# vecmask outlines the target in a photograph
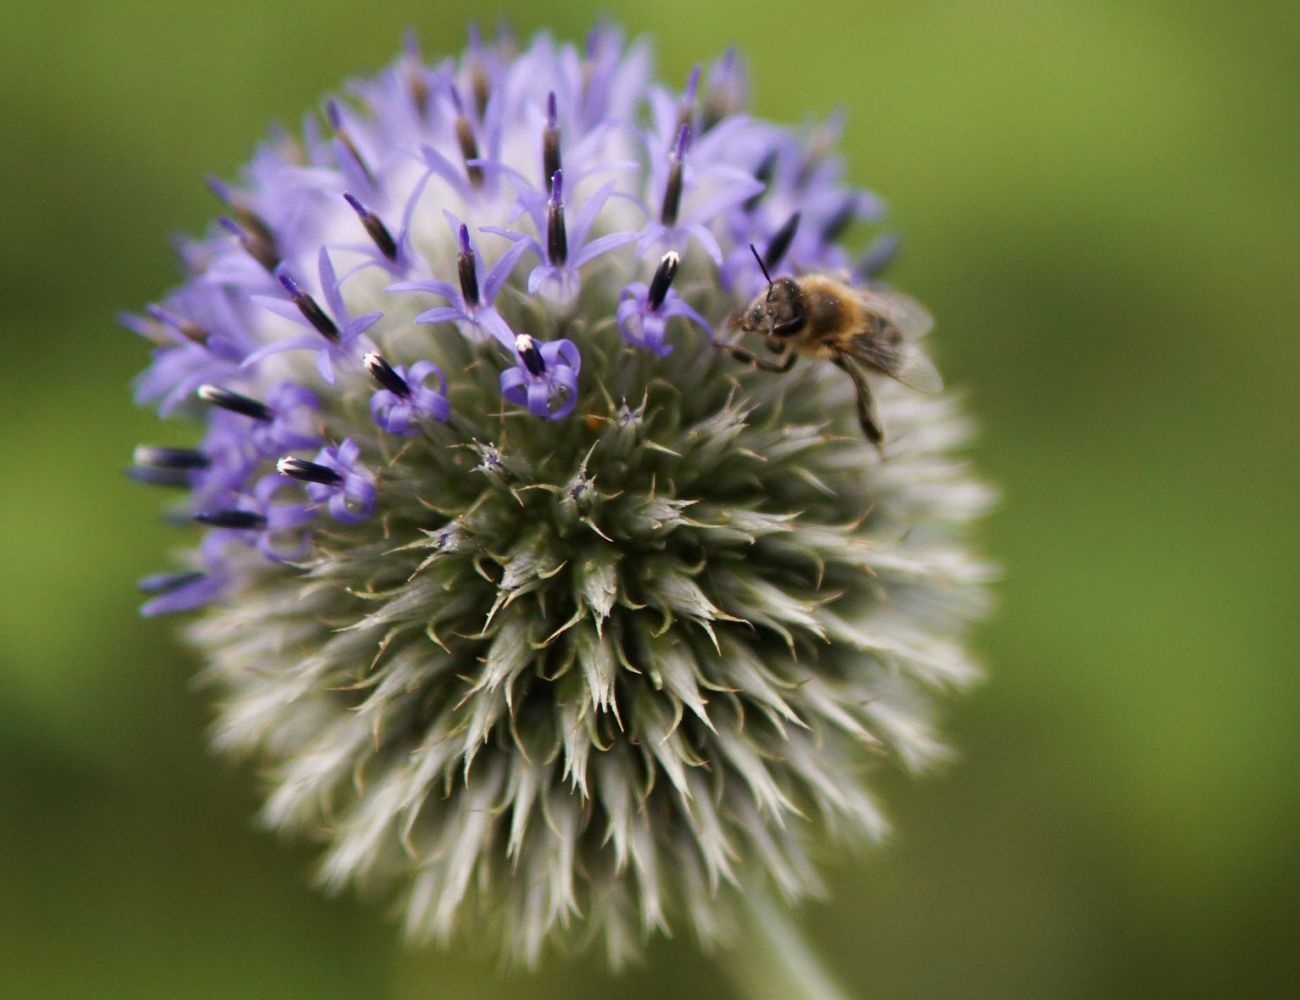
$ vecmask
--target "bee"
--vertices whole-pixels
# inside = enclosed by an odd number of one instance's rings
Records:
[[[914,343],[931,330],[934,321],[925,308],[907,296],[890,291],[854,287],[823,273],[772,279],[755,246],[750,246],[768,285],[744,310],[732,317],[729,325],[743,334],[759,334],[776,359],[768,359],[739,344],[718,341],[717,347],[762,371],[788,372],[800,355],[830,361],[849,375],[855,387],[857,416],[865,436],[883,454],[884,430],[866,375],[867,370],[881,373],[916,391],[931,393],[941,391],[943,383],[938,371]]]

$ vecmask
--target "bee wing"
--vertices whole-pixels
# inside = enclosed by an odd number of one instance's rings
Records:
[[[885,343],[870,334],[860,334],[844,349],[845,353],[910,388],[925,393],[937,393],[943,389],[943,380],[936,368],[926,355],[914,344],[903,342],[892,344]]]
[[[926,335],[934,327],[934,319],[927,309],[911,297],[889,290],[857,289],[859,301],[867,312],[881,316],[897,329],[906,341],[917,340]]]
[[[905,386],[924,393],[937,393],[943,389],[943,379],[930,359],[915,345],[906,343],[899,346],[895,368],[885,372]]]

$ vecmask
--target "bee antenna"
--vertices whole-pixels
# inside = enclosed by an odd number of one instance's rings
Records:
[[[766,265],[755,245],[751,243],[749,246],[766,280],[770,290],[772,285],[772,281]]]

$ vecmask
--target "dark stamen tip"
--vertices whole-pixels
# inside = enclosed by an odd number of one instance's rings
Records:
[[[555,93],[551,92],[548,96],[547,107],[547,122],[543,132],[543,179],[549,182],[562,167],[560,144],[561,137],[558,122],[558,110]]]
[[[274,274],[280,263],[278,247],[271,232],[262,221],[251,212],[240,212],[241,217],[248,225],[248,229],[226,216],[218,219],[219,224],[233,235],[248,254],[254,258],[268,273]]]
[[[139,466],[160,469],[185,470],[200,470],[209,468],[212,462],[207,455],[195,449],[157,447],[141,445],[134,450],[133,461]]]
[[[486,68],[478,47],[471,45],[469,56],[467,60],[470,79],[470,87],[474,100],[474,106],[480,118],[484,115],[491,96],[491,82]]]
[[[146,313],[156,322],[174,330],[193,343],[203,346],[207,345],[209,338],[209,334],[190,319],[177,316],[159,306],[151,304],[145,307]]]
[[[332,342],[339,342],[340,333],[335,323],[320,307],[313,297],[304,291],[298,283],[284,270],[280,270],[277,275],[280,282],[290,295],[303,317],[323,336]]]
[[[279,282],[294,299],[297,299],[304,294],[301,288],[294,278],[285,271],[281,270],[276,276]]]
[[[390,232],[379,217],[367,209],[359,200],[349,193],[345,192],[343,196],[359,217],[365,230],[382,254],[390,261],[395,262],[397,257],[397,246]]]
[[[383,357],[374,351],[365,355],[363,363],[370,375],[385,389],[402,398],[409,398],[411,394],[410,386],[397,371],[393,369]]]
[[[343,123],[341,106],[337,101],[329,100],[326,106],[327,116],[338,140],[345,148],[372,187],[376,185],[376,178]]]
[[[458,87],[454,82],[449,85],[450,96],[457,118],[465,118],[464,103]]]
[[[796,211],[772,237],[768,244],[764,258],[768,269],[776,269],[788,251],[797,232],[802,214]]]
[[[343,482],[343,478],[338,472],[325,466],[301,459],[290,457],[282,457],[277,463],[276,468],[281,475],[301,481],[329,486],[336,486]]]
[[[136,482],[146,485],[157,486],[176,489],[188,489],[191,485],[190,471],[182,469],[160,468],[145,466],[131,466],[124,471],[127,477]]]
[[[457,257],[458,274],[462,295],[467,305],[481,305],[475,254],[467,226],[462,224],[459,231],[459,249]]]
[[[680,257],[675,251],[670,251],[663,256],[657,268],[649,288],[647,300],[651,310],[658,310],[662,305],[673,281],[679,265]]]
[[[270,407],[254,399],[235,393],[213,384],[203,384],[196,391],[197,397],[202,401],[226,410],[247,416],[253,419],[266,422],[274,419],[274,414]]]
[[[849,197],[835,214],[822,227],[822,239],[827,242],[837,242],[857,217],[857,204],[855,198]]]
[[[564,205],[562,199],[562,171],[557,170],[551,177],[551,192],[548,204],[547,219],[548,223],[547,244],[548,263],[562,267],[567,261],[567,233],[564,215]]]
[[[755,170],[754,179],[763,185],[763,189],[757,192],[744,202],[744,208],[748,211],[752,211],[770,188],[778,158],[777,150],[771,150],[763,159]]]
[[[663,225],[671,227],[676,224],[679,211],[683,180],[682,171],[682,162],[678,159],[671,160],[661,208],[660,220]]]
[[[264,528],[267,522],[265,516],[256,512],[240,510],[224,510],[200,513],[193,517],[196,522],[212,527],[240,530],[250,530]]]
[[[460,103],[458,93],[453,84],[452,92],[457,108],[457,113],[454,125],[457,141],[465,166],[467,177],[473,187],[481,189],[484,179],[484,174],[481,166],[473,162],[479,160],[479,151],[473,126],[466,116]]]
[[[516,338],[516,349],[527,371],[534,376],[542,376],[545,371],[545,363],[541,353],[536,344],[534,338],[527,334],[519,334]]]
[[[679,162],[684,159],[689,149],[692,134],[690,123],[683,123],[680,128],[676,138],[672,153],[672,158]]]

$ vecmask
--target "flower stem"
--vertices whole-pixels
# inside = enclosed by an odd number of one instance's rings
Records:
[[[742,1000],[848,1000],[848,996],[838,987],[785,913],[764,895],[757,894],[748,898],[741,936],[735,945],[721,956],[723,965]]]

